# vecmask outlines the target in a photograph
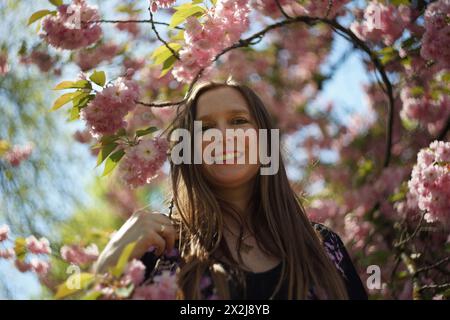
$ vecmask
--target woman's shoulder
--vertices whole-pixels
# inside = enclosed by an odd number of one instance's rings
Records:
[[[328,256],[342,276],[344,280],[350,300],[368,299],[367,294],[356,269],[348,252],[344,244],[339,235],[323,224],[312,222],[312,225],[314,229],[320,236],[324,248]]]
[[[315,222],[311,222],[311,224],[314,229],[320,236],[321,240],[325,243],[334,243],[340,246],[343,246],[343,243],[341,239],[338,234],[334,232],[331,228],[328,227],[323,224]]]

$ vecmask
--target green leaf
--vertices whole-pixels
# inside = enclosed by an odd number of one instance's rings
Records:
[[[64,283],[59,286],[57,291],[55,295],[55,299],[61,299],[65,297],[69,296],[83,290],[89,286],[93,281],[95,277],[95,275],[90,273],[81,273],[77,274],[72,274]],[[72,288],[72,283],[77,282],[78,279],[80,284],[78,288]],[[79,276],[79,279],[75,278]]]
[[[175,41],[178,40],[184,40],[184,30],[180,30],[177,34],[171,37],[171,39]]]
[[[54,15],[56,14],[56,11],[45,10],[41,10],[32,14],[28,20],[27,25],[27,26],[31,25],[31,24],[47,15],[51,14]]]
[[[127,287],[119,287],[114,290],[114,294],[115,293],[117,297],[122,298],[126,298],[130,297],[130,296],[134,289],[134,285],[132,284]]]
[[[126,265],[137,243],[138,242],[130,242],[124,249],[121,254],[115,267],[111,270],[112,275],[116,277],[120,277],[124,271]]]
[[[103,71],[97,71],[95,70],[92,75],[88,78],[98,85],[103,87],[105,85],[106,79],[105,72]]]
[[[22,261],[23,261],[27,252],[26,243],[26,242],[25,238],[19,237],[15,239],[14,251],[17,258],[18,259]]]
[[[174,64],[175,63],[177,59],[176,60],[175,56],[172,56],[170,57],[164,61],[162,68],[161,73],[159,76],[159,78],[160,78],[164,77],[167,73],[168,72],[173,68]]]
[[[50,3],[56,6],[59,6],[63,4],[63,0],[49,0]]]
[[[173,56],[172,52],[164,45],[163,45],[154,50],[154,51],[151,56],[154,60],[154,64],[156,65],[161,64],[166,60],[172,56]],[[182,45],[178,43],[168,43],[168,46],[176,52],[182,47]]]
[[[126,152],[122,149],[120,149],[112,154],[111,156],[107,158],[102,176],[105,176],[112,172],[115,167],[116,167],[118,163],[125,153]]]
[[[79,80],[77,81],[64,81],[56,85],[53,89],[54,90],[59,90],[75,88],[82,89],[92,89],[91,83],[87,80]]]
[[[81,300],[97,300],[101,295],[102,297],[102,292],[100,291],[93,291],[88,293],[82,297],[81,296]]]
[[[403,4],[404,5],[408,5],[412,4],[410,2],[410,0],[391,0],[391,3],[396,6],[399,6]]]
[[[200,16],[204,14],[206,10],[205,9],[201,7],[196,5],[192,5],[192,3],[188,3],[177,7],[175,7],[176,12],[172,15],[171,20],[169,26],[169,28],[173,28],[184,22],[188,17],[195,15],[200,15]]]
[[[115,149],[118,145],[119,144],[112,142],[114,143],[110,143],[102,147],[100,151],[99,152],[97,159],[97,166],[99,166]]]
[[[90,94],[83,92],[83,94],[74,98],[72,102],[74,107],[78,107],[80,109],[84,108],[88,103],[90,101],[95,98],[95,96],[94,94]]]
[[[443,74],[441,76],[442,81],[448,83],[450,82],[450,72],[446,71],[448,72],[443,72]]]
[[[423,95],[425,91],[423,87],[419,86],[415,86],[410,89],[411,96],[412,95],[414,97],[419,97]]]
[[[149,127],[145,129],[141,130],[137,130],[136,132],[136,136],[138,136],[138,137],[146,135],[154,132],[158,130],[158,128],[153,126]]]
[[[79,96],[84,94],[84,92],[80,91],[75,91],[77,92],[67,93],[62,95],[58,98],[55,101],[50,111],[54,111],[60,108],[64,105],[71,101]]]
[[[70,111],[69,116],[68,122],[73,121],[79,119],[79,115],[80,109],[78,106],[73,107]]]

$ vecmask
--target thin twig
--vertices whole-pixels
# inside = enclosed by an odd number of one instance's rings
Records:
[[[428,266],[417,269],[415,273],[418,274],[429,270],[434,269],[445,263],[449,262],[450,260],[450,256],[449,256],[445,258],[440,260],[433,264]]]
[[[450,283],[443,283],[445,284],[431,285],[425,285],[419,288],[419,292],[421,292],[425,290],[433,289],[436,290],[442,290],[450,288]]]
[[[397,248],[401,247],[408,242],[415,238],[415,237],[418,233],[421,227],[424,220],[424,217],[426,212],[423,212],[421,215],[420,220],[418,224],[413,232],[410,236],[403,240],[395,244],[394,245],[395,248]]]
[[[152,25],[152,29],[156,35],[157,38],[164,44],[177,60],[180,60],[180,58],[177,52],[171,48],[167,42],[160,36],[157,30],[153,20],[153,14],[150,6],[148,9],[149,10],[151,25]]]
[[[152,23],[152,21],[150,19],[138,20],[134,19],[126,20],[107,20],[104,19],[100,20],[94,20],[87,22],[82,22],[86,24],[93,23],[126,23],[124,24],[131,23]],[[153,24],[157,25],[161,25],[168,26],[171,24],[164,22],[154,21],[153,20]],[[176,26],[174,29],[185,30],[183,27]]]
[[[289,16],[284,9],[280,3],[279,0],[275,0],[277,6],[284,17],[288,19],[292,19],[293,18]]]

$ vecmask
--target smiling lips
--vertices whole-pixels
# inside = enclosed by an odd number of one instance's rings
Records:
[[[220,155],[213,157],[215,163],[217,162],[221,162],[225,163],[227,159],[236,159],[236,160],[240,158],[244,155],[244,153],[239,151],[227,151]]]

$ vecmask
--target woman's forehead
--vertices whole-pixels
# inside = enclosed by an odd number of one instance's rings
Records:
[[[240,113],[238,112],[249,113],[246,101],[239,91],[233,88],[229,87],[221,87],[217,88],[211,89],[203,93],[199,98],[197,102],[197,108],[196,117],[200,119],[206,116],[214,116],[214,114],[223,113]]]

